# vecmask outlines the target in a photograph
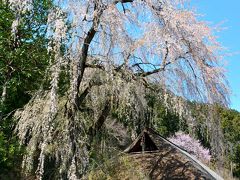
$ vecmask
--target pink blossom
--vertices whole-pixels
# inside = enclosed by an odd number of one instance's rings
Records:
[[[184,133],[180,131],[175,134],[175,136],[170,137],[169,140],[180,147],[187,151],[189,153],[193,155],[197,158],[201,160],[206,163],[210,161],[211,157],[209,150],[210,149],[205,148],[201,145],[200,141],[189,136],[191,135],[187,134],[184,134]]]

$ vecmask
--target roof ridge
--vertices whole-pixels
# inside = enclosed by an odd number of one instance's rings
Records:
[[[159,138],[164,142],[166,143],[176,150],[182,155],[186,157],[184,158],[190,159],[195,167],[196,168],[205,173],[213,179],[219,180],[223,180],[224,179],[208,167],[198,160],[183,148],[177,145],[166,138],[151,128],[147,127],[145,127],[135,140],[132,143],[124,152],[127,153],[134,147],[144,134],[145,133],[147,133],[151,139],[158,149],[158,151],[160,150],[159,147],[159,142],[156,142],[156,139]],[[154,137],[155,136],[157,137]]]

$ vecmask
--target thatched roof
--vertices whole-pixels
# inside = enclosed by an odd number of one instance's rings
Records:
[[[220,180],[224,179],[218,175],[213,171],[194,157],[181,148],[176,145],[163,137],[151,129],[148,128],[143,130],[143,131],[137,138],[124,152],[129,154],[128,156],[137,164],[139,164],[144,171],[148,171],[147,174],[151,179],[195,179]]]

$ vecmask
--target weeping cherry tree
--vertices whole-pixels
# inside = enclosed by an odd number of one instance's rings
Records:
[[[187,6],[184,1],[176,0],[55,0],[55,5],[48,14],[48,31],[47,35],[51,40],[48,46],[48,50],[52,58],[48,71],[49,88],[45,90],[40,90],[25,107],[22,111],[16,113],[19,122],[16,130],[22,144],[26,146],[27,152],[23,159],[23,168],[26,173],[35,173],[38,180],[48,175],[48,164],[54,164],[54,176],[59,179],[80,179],[87,169],[89,161],[88,152],[91,147],[91,140],[102,127],[107,118],[113,110],[131,121],[144,118],[144,113],[147,108],[145,93],[149,91],[153,91],[157,88],[161,89],[158,100],[164,102],[166,106],[171,108],[182,114],[187,111],[183,103],[177,100],[182,98],[204,103],[228,105],[228,94],[227,83],[225,79],[222,58],[220,52],[222,48],[213,35],[211,28],[204,22],[198,20],[198,15]],[[12,7],[21,15],[27,12],[31,13],[31,0],[11,0]],[[13,34],[17,29],[18,19],[12,24]],[[169,93],[176,96],[181,98],[172,98]]]

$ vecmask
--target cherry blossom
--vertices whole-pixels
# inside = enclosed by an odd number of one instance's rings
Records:
[[[201,145],[200,141],[193,138],[188,134],[183,134],[185,133],[181,132],[182,131],[178,132],[173,136],[169,138],[170,141],[182,148],[191,154],[195,156],[199,159],[206,163],[210,162],[211,158],[210,152],[209,149],[205,148]]]

